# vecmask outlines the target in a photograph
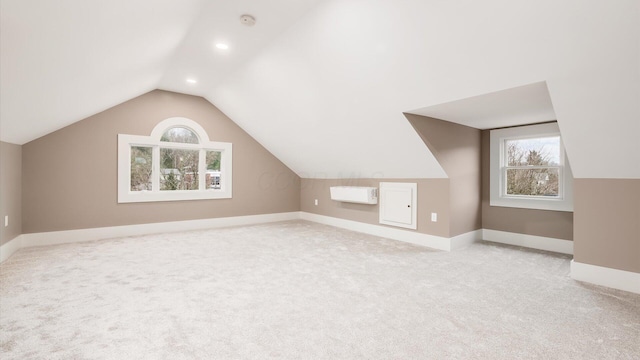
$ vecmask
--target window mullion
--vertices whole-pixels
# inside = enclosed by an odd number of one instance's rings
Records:
[[[519,170],[536,169],[560,169],[561,167],[562,166],[550,165],[527,165],[523,166],[504,166],[505,169],[515,169]]]
[[[206,178],[206,152],[204,149],[200,149],[199,154],[198,172],[199,182],[199,191],[202,191],[207,189]]]
[[[180,143],[170,142],[165,142],[163,141],[159,143],[160,146],[164,148],[175,148],[179,149],[196,150],[201,148],[202,146],[199,144]]]
[[[156,193],[160,191],[160,147],[156,145],[157,146],[153,146],[153,151],[152,162],[153,160],[152,176],[153,182],[152,187],[152,191]]]

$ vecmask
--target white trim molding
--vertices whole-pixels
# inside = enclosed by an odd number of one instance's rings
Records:
[[[0,247],[0,262],[4,261],[16,251],[21,248],[81,242],[131,236],[208,229],[235,226],[250,225],[299,219],[299,212],[289,212],[285,213],[279,213],[206,219],[131,225],[95,228],[23,234]]]
[[[0,263],[4,262],[7,259],[14,253],[18,250],[23,247],[22,244],[22,239],[23,235],[19,235],[1,246],[0,247]]]
[[[481,228],[477,230],[461,234],[450,238],[450,250],[456,250],[472,244],[473,243],[482,240],[483,232]]]
[[[292,212],[288,213],[283,213],[230,217],[157,223],[108,227],[39,233],[23,234],[22,247],[29,247],[98,240],[120,237],[196,230],[266,223],[298,219],[298,212]]]
[[[410,243],[427,247],[439,250],[450,251],[462,247],[480,239],[480,231],[474,231],[451,238],[449,238],[400,229],[348,220],[305,212],[300,212],[300,219],[337,227],[353,231]]]
[[[305,212],[278,213],[194,220],[108,227],[25,234],[21,235],[0,246],[0,264],[21,248],[80,242],[149,234],[175,232],[258,224],[301,219],[354,231],[414,244],[439,250],[450,251],[459,249],[481,239],[494,242],[568,254],[573,254],[573,245],[572,241],[485,229],[476,230],[449,238],[337,218]],[[582,263],[571,260],[571,277],[577,280],[640,294],[640,273],[621,270]]]
[[[581,281],[617,289],[640,294],[640,273],[632,272],[616,269],[577,262],[574,260],[571,261],[571,276],[574,280]]]
[[[554,252],[568,254],[573,254],[573,241],[539,236],[524,234],[501,231],[489,229],[483,229],[482,232],[483,233],[482,238],[487,241],[500,243]]]

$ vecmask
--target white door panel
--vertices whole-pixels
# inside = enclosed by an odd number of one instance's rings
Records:
[[[379,222],[383,224],[415,229],[417,228],[416,220],[417,218],[417,183],[400,183],[382,182],[380,185],[380,217]]]

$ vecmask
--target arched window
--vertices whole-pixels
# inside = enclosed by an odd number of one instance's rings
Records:
[[[195,144],[199,144],[199,139],[196,133],[192,130],[186,127],[182,126],[176,126],[168,129],[164,132],[160,140],[162,141],[169,142],[188,143]]]
[[[177,117],[167,119],[156,125],[150,136],[119,134],[118,139],[118,203],[232,198],[232,143],[210,141],[206,131],[197,123],[190,119]]]

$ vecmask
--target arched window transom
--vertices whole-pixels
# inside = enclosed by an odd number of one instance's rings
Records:
[[[168,129],[164,132],[160,140],[166,142],[188,143],[193,144],[199,144],[199,139],[195,132],[189,128],[180,126],[176,126]]]

